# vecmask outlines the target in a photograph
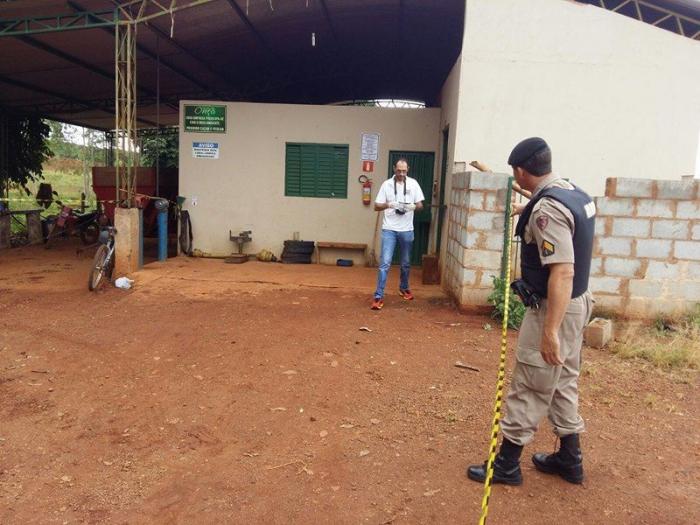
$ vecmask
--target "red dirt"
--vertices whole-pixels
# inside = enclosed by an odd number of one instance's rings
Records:
[[[134,290],[86,291],[90,257],[76,258],[74,245],[63,244],[53,251],[31,246],[0,254],[0,524],[52,523],[349,523],[477,523],[483,487],[464,478],[466,465],[482,461],[487,453],[501,330],[492,319],[458,313],[435,287],[415,287],[417,300],[405,303],[395,292],[398,271],[392,269],[390,294],[381,313],[368,310],[375,270],[251,262],[228,266],[221,261],[181,258],[149,265],[136,275]],[[583,440],[587,481],[580,487],[534,471],[528,457],[537,450],[552,450],[554,440],[546,422],[524,455],[524,486],[516,488],[494,486],[490,506],[489,523],[558,524],[688,524],[700,522],[700,405],[697,375],[664,374],[640,363],[620,361],[604,351],[586,349],[580,406],[588,428]],[[455,368],[458,360],[480,368],[480,373]]]

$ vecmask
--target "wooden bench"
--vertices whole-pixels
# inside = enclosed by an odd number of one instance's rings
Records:
[[[333,242],[331,241],[316,241],[317,255],[317,263],[320,264],[321,258],[321,249],[339,249],[362,250],[364,255],[366,257],[367,244],[361,243]]]

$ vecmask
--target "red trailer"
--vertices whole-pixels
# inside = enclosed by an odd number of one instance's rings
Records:
[[[178,194],[178,170],[174,168],[161,168],[158,175],[159,192],[156,192],[156,168],[138,167],[136,173],[136,185],[135,192],[139,198],[139,207],[144,208],[144,233],[147,235],[153,231],[156,223],[157,211],[154,206],[154,199],[158,197],[167,199],[174,203]],[[101,200],[103,211],[113,225],[114,216],[116,193],[116,171],[114,167],[92,167],[93,189],[99,202]]]

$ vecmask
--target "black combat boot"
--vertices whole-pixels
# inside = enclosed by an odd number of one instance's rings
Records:
[[[492,482],[513,485],[518,485],[522,484],[522,477],[519,462],[520,457],[523,447],[515,444],[504,438],[501,445],[500,450],[495,459],[493,466],[493,473]],[[468,467],[467,471],[467,475],[469,479],[483,483],[486,477],[486,473],[487,461],[482,465],[473,465]]]
[[[582,461],[582,452],[580,448],[579,434],[572,434],[560,438],[560,448],[556,453],[548,455],[544,453],[537,453],[531,458],[537,470],[546,473],[559,475],[565,480],[571,483],[582,484],[584,477]]]

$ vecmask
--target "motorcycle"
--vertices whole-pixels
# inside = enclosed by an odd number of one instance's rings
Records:
[[[63,205],[58,216],[49,217],[43,222],[43,226],[45,239],[45,247],[49,249],[56,237],[61,236],[67,237],[75,233],[78,233],[83,243],[87,245],[95,244],[98,240],[100,232],[100,227],[99,223],[100,213],[98,210],[84,213],[78,213],[70,207]]]

